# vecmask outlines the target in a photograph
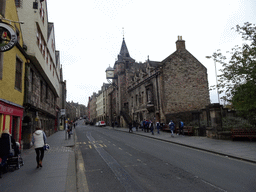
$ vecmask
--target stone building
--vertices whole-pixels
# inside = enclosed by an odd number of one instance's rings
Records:
[[[65,85],[61,79],[60,53],[55,48],[55,39],[54,24],[49,22],[48,23],[47,1],[39,1],[28,0],[24,1],[15,1],[19,18],[21,20],[25,23],[21,26],[23,33],[23,37],[28,57],[25,70],[25,83],[24,110],[22,130],[22,134],[24,143],[24,148],[29,148],[30,146],[32,134],[36,127],[42,128],[48,136],[57,131],[60,120],[60,109],[65,109],[64,102],[60,101],[65,98],[61,97],[60,94],[65,93]],[[63,92],[61,91],[63,86]]]
[[[94,123],[95,124],[97,120],[96,117],[97,119],[97,113],[96,109],[97,107],[96,103],[97,99],[96,100],[97,96],[97,93],[96,95],[95,91],[91,97],[89,97],[88,106],[88,115],[89,121]]]
[[[105,121],[109,126],[109,122],[107,108],[107,97],[108,93],[107,91],[110,85],[110,84],[103,83],[103,84],[97,95],[96,100],[96,121]]]
[[[163,123],[167,123],[173,115],[201,109],[210,104],[209,92],[208,87],[207,70],[185,47],[185,41],[179,36],[176,45],[176,51],[160,62],[147,60],[145,63],[138,63],[130,56],[124,38],[123,40],[120,52],[117,60],[114,65],[114,69],[115,77],[113,81],[114,86],[110,88],[111,90],[108,96],[109,105],[110,121],[117,121],[119,125],[126,126],[133,122],[140,122],[145,119],[151,120],[154,122],[159,121]]]
[[[71,102],[66,102],[66,118],[69,122],[74,121],[77,119],[77,110],[76,106],[73,101]]]

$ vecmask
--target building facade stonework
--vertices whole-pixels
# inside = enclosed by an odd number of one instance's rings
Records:
[[[106,106],[107,115],[109,122],[116,122],[121,126],[126,127],[130,124],[139,123],[144,120],[150,120],[154,122],[159,121],[163,123],[167,123],[171,120],[169,117],[176,114],[189,112],[202,109],[210,103],[208,84],[207,70],[185,47],[185,42],[180,36],[176,42],[176,51],[163,60],[161,61],[152,61],[148,59],[145,63],[138,63],[130,56],[124,38],[123,40],[120,52],[113,68],[115,75],[112,86],[108,87]]]
[[[65,94],[65,85],[61,76],[60,53],[55,48],[55,39],[54,24],[48,21],[47,1],[41,1],[34,4],[34,0],[28,0],[26,1],[22,1],[22,6],[16,4],[18,16],[24,23],[21,27],[23,34],[24,43],[26,48],[26,52],[28,56],[26,65],[25,84],[25,93],[23,105],[24,109],[22,129],[22,137],[24,148],[29,148],[31,141],[33,131],[38,127],[42,128],[48,136],[52,134],[58,130],[59,125],[64,123],[64,117],[61,117],[60,110],[65,108],[64,102],[61,100],[64,99],[60,94]]]

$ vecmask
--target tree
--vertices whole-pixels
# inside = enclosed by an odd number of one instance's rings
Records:
[[[232,103],[234,109],[238,111],[241,115],[247,118],[251,123],[256,124],[256,28],[255,24],[247,23],[242,26],[237,25],[236,28],[232,28],[240,34],[244,42],[241,47],[235,46],[230,53],[230,58],[227,62],[227,57],[222,54],[219,49],[213,56],[214,60],[222,65],[223,69],[219,70],[223,73],[218,76],[219,80],[218,85],[219,93],[225,92],[225,96],[221,98]]]

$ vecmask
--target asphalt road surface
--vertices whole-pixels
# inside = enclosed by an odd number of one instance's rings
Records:
[[[252,191],[256,191],[256,168],[255,164],[237,160],[222,156],[185,147],[137,135],[131,133],[118,131],[111,128],[109,129],[86,125],[81,124],[81,120],[76,128],[77,144],[81,152],[84,162],[85,173],[88,186],[90,192],[105,192],[109,191],[113,192],[132,191],[152,191],[156,192],[179,191],[194,191],[198,192],[203,191],[244,191],[248,192]]]

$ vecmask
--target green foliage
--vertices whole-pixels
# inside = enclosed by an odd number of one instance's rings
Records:
[[[237,25],[235,29],[241,36],[244,42],[241,47],[235,46],[230,53],[230,58],[227,62],[227,57],[223,55],[219,50],[215,53],[213,55],[214,60],[222,65],[223,69],[221,70],[222,74],[218,76],[219,80],[218,85],[219,93],[225,92],[225,96],[221,98],[232,103],[235,110],[239,112],[240,115],[247,118],[251,123],[256,124],[256,26],[253,24],[247,22],[242,26]]]
[[[253,126],[246,120],[240,117],[228,117],[230,116],[223,118],[222,120],[222,124],[223,130],[231,130],[233,128],[252,128]]]

